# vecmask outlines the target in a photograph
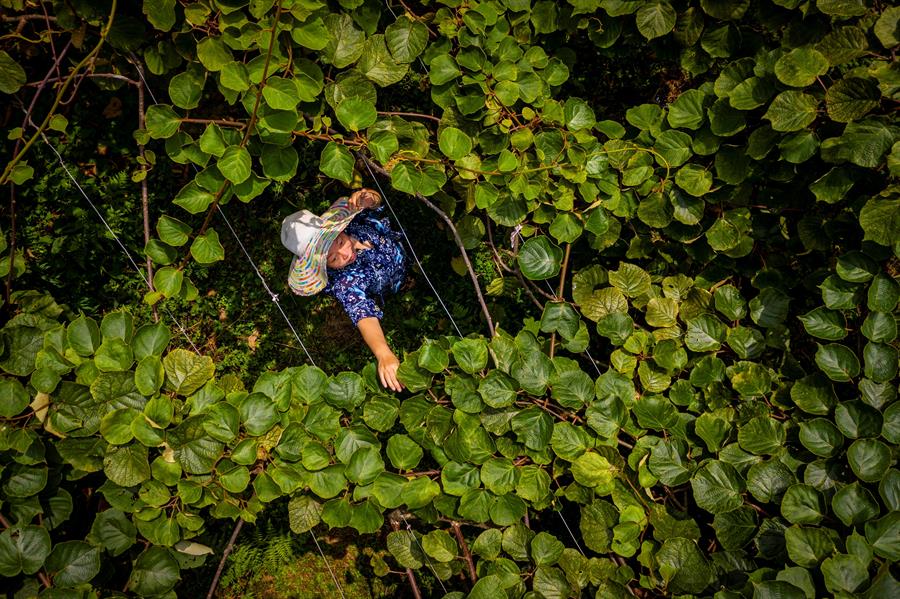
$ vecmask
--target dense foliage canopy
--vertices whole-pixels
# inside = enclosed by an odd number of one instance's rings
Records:
[[[899,595],[900,499],[897,323],[900,267],[899,9],[879,0],[453,0],[386,3],[375,0],[144,0],[133,5],[112,0],[1,0],[5,34],[0,39],[0,84],[10,124],[0,185],[26,189],[41,179],[38,145],[75,143],[60,109],[92,86],[149,90],[132,151],[133,182],[185,165],[189,181],[160,207],[143,248],[152,285],[130,308],[75,314],[43,292],[15,290],[28,257],[9,237],[0,248],[9,318],[0,335],[0,573],[26,596],[71,597],[116,592],[173,597],[181,572],[202,562],[211,549],[198,541],[216,518],[254,520],[273,501],[289,501],[290,527],[296,533],[343,527],[385,535],[390,558],[372,560],[378,574],[434,575],[446,597],[612,597],[672,595],[761,598]],[[403,361],[400,376],[409,391],[395,396],[378,387],[373,369],[329,373],[302,362],[249,380],[221,372],[165,319],[200,296],[191,274],[241,257],[222,246],[230,231],[213,218],[220,205],[264,203],[295,177],[313,154],[323,181],[384,186],[394,202],[426,203],[449,219],[445,244],[460,243],[453,267],[465,275],[469,251],[493,257],[491,281],[471,274],[492,298],[514,298],[535,317],[482,322],[491,335],[428,335]],[[659,76],[657,92],[622,84],[622,71]]]

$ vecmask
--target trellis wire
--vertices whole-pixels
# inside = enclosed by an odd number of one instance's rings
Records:
[[[281,306],[278,295],[272,292],[265,279],[226,216],[221,205],[217,205],[216,209],[238,243],[245,256],[263,285],[265,290],[270,296],[300,345],[312,365],[315,367],[315,363],[291,321]],[[314,532],[310,528],[309,533],[315,544],[341,597],[347,599],[341,585]],[[138,73],[154,104],[158,104],[157,100],[143,74],[143,69],[137,68]],[[197,167],[192,162],[192,164],[196,173]],[[132,60],[138,60],[132,53]]]
[[[292,322],[280,304],[279,296],[270,289],[264,277],[229,221],[221,204],[217,204],[216,209],[237,242],[243,253],[261,282],[266,292],[267,292],[298,342],[312,365],[316,366],[315,362],[304,344]],[[158,104],[156,98],[144,76],[142,67],[136,69],[143,84],[147,90],[154,104]],[[197,173],[197,166],[191,161],[192,166]],[[132,54],[132,60],[137,60]]]
[[[90,206],[114,240],[125,254],[128,260],[146,285],[149,290],[153,290],[151,283],[143,271],[137,264],[130,252],[123,243],[91,199],[68,168],[60,153],[42,131],[41,136],[44,142],[56,156],[61,166],[67,175]],[[175,324],[185,338],[189,345],[193,348],[196,353],[200,353],[188,334],[185,328],[166,306],[162,305],[163,309],[169,317]],[[34,125],[29,118],[29,124]]]
[[[448,592],[442,580],[438,575],[427,553],[418,540],[411,526],[404,515],[401,512],[400,515],[404,522],[408,533],[419,549],[425,558],[426,562],[441,586],[446,596]]]
[[[398,225],[414,259],[429,286],[432,290],[451,322],[459,337],[464,337],[439,293],[431,281],[428,275],[420,261],[402,224],[399,220],[376,176],[367,162],[363,160],[370,175],[378,188],[381,195]]]

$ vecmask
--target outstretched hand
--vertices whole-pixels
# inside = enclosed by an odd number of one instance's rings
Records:
[[[392,353],[388,354],[378,358],[378,372],[380,381],[383,386],[397,392],[401,391],[404,387],[397,377],[397,373],[400,365],[400,360]]]

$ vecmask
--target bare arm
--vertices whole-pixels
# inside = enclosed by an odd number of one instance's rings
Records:
[[[403,386],[396,377],[400,362],[388,345],[385,338],[378,317],[367,317],[359,320],[357,325],[365,342],[373,353],[378,363],[378,373],[382,385],[395,391],[401,391]]]

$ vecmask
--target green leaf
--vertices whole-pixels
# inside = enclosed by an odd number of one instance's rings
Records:
[[[815,567],[834,550],[834,541],[826,529],[815,527],[806,528],[794,525],[784,531],[784,539],[788,555],[791,560],[802,567],[809,568]]]
[[[7,52],[0,50],[0,92],[7,94],[15,94],[26,83],[27,79],[25,71]]]
[[[876,555],[896,562],[900,556],[900,520],[900,512],[893,511],[878,520],[870,521],[865,524],[865,533],[866,539],[870,544]]]
[[[690,350],[697,352],[715,351],[719,349],[726,336],[726,326],[714,316],[708,314],[704,314],[696,318],[687,321],[687,329],[685,337],[685,343]]]
[[[874,32],[883,46],[888,49],[892,48],[900,43],[900,7],[886,7],[884,11],[874,25]]]
[[[592,487],[609,488],[617,474],[616,470],[605,457],[593,452],[586,452],[574,461],[572,468],[572,475],[578,483],[588,487]]]
[[[857,556],[837,554],[824,560],[821,567],[825,582],[826,588],[835,593],[841,592],[852,593],[862,587],[870,578],[868,572],[867,564],[862,562]]]
[[[145,125],[151,138],[156,139],[163,139],[171,137],[178,131],[181,123],[181,118],[169,105],[155,104],[147,109],[145,120]]]
[[[712,568],[694,541],[682,538],[676,538],[665,541],[656,555],[656,560],[659,565],[659,571],[670,591],[677,593],[688,593],[699,594],[713,581],[714,573]]]
[[[697,197],[702,196],[709,192],[712,186],[713,178],[711,173],[700,165],[692,164],[686,164],[677,171],[675,177],[675,181],[676,185],[690,195]]]
[[[313,528],[321,521],[322,511],[322,505],[310,497],[301,495],[293,497],[290,501],[288,505],[289,526],[294,534],[300,534],[309,531]]]
[[[891,450],[883,443],[875,439],[858,439],[847,449],[847,457],[851,468],[858,478],[865,482],[877,482],[886,474],[891,464]]]
[[[785,519],[794,524],[818,524],[824,516],[825,512],[824,500],[821,495],[814,487],[804,484],[795,484],[788,488],[783,497],[781,504],[781,512]]]
[[[786,432],[779,422],[771,419],[767,416],[758,416],[738,428],[738,442],[742,449],[756,455],[771,455],[777,453],[782,447],[786,439]]]
[[[21,383],[15,379],[4,377],[0,379],[0,417],[7,418],[11,418],[19,414],[30,404],[30,398]]]
[[[413,20],[405,13],[385,29],[385,40],[392,57],[399,63],[411,63],[424,51],[428,44],[428,28],[419,21]]]
[[[706,113],[704,105],[707,95],[701,91],[696,89],[690,89],[679,95],[677,99],[669,106],[669,111],[667,117],[669,125],[676,128],[682,128],[694,130],[699,129],[706,119]]]
[[[832,509],[837,517],[847,526],[854,526],[863,524],[872,520],[878,516],[880,511],[878,504],[871,492],[857,482],[839,488],[832,498],[831,503]]]
[[[840,19],[857,16],[861,16],[866,13],[867,9],[863,0],[817,0],[816,7],[823,13]]]
[[[447,127],[442,129],[439,135],[439,145],[441,150],[446,156],[452,160],[457,160],[471,152],[473,145],[472,141],[465,133],[458,129],[453,127]]]
[[[768,287],[761,290],[760,294],[751,300],[749,304],[751,319],[758,325],[764,328],[771,328],[776,327],[783,323],[787,317],[790,300],[788,296],[781,291],[775,288]]]
[[[784,132],[798,131],[805,128],[815,120],[817,112],[818,102],[814,97],[795,90],[788,90],[781,93],[773,100],[763,118],[770,121],[774,130]]]
[[[817,50],[807,47],[801,47],[792,50],[778,59],[774,66],[774,71],[779,80],[784,84],[795,87],[805,87],[815,82],[818,77],[826,73],[829,67],[828,60]]]
[[[452,56],[448,54],[441,54],[433,59],[429,66],[429,79],[433,85],[442,85],[455,79],[462,74]]]
[[[822,457],[831,457],[837,454],[843,443],[844,439],[837,427],[830,421],[823,418],[817,418],[810,421],[801,423],[800,428],[799,438],[804,447],[816,455]]]
[[[641,296],[649,292],[651,280],[649,274],[641,268],[633,264],[620,262],[618,270],[608,272],[609,281],[611,285],[619,290],[625,295],[632,298]]]
[[[697,470],[691,480],[694,499],[698,506],[714,514],[720,514],[734,510],[744,504],[741,494],[744,490],[743,481],[732,465],[715,459],[707,462]]]
[[[816,363],[823,372],[832,380],[840,382],[844,382],[849,381],[858,376],[860,372],[860,366],[859,361],[855,353],[844,345],[832,343],[833,344],[819,345],[815,357]]]
[[[157,222],[156,229],[157,233],[162,241],[167,244],[174,247],[179,247],[188,241],[191,230],[191,227],[179,220],[163,214]]]
[[[242,62],[233,61],[224,65],[221,70],[219,76],[219,82],[221,86],[229,90],[240,92],[247,91],[250,87],[250,81],[249,72],[246,66]]]
[[[299,162],[299,157],[296,150],[292,147],[281,148],[266,144],[262,152],[260,159],[264,175],[276,181],[288,181],[292,179],[296,173]],[[335,170],[339,173],[344,173],[334,159],[329,167]]]
[[[882,312],[891,312],[895,310],[900,299],[900,284],[884,274],[877,274],[869,287],[867,297],[867,306],[870,310]]]
[[[748,506],[744,505],[734,510],[717,514],[714,519],[713,524],[717,537],[723,548],[730,551],[739,549],[748,543],[757,532],[758,528],[755,512]]]
[[[431,530],[422,539],[422,546],[425,552],[432,558],[440,562],[449,562],[457,557],[458,547],[455,540],[444,530]]]
[[[229,181],[235,184],[240,184],[249,178],[251,174],[252,161],[249,152],[241,146],[234,145],[227,148],[217,162],[217,166],[224,177]]]
[[[384,87],[392,85],[402,80],[408,72],[408,64],[398,64],[391,55],[385,43],[385,37],[380,34],[376,34],[366,39],[363,51],[357,66],[359,70],[369,79],[380,86]]]
[[[540,451],[546,448],[549,444],[552,433],[553,425],[552,420],[547,413],[537,408],[527,408],[515,414],[511,422],[511,428],[521,442],[527,447],[536,451]]]
[[[209,71],[218,72],[227,64],[234,60],[231,51],[221,38],[206,37],[197,44],[197,56],[204,67]]]
[[[190,252],[193,258],[200,264],[210,264],[224,260],[224,249],[219,241],[217,232],[213,229],[208,229],[204,234],[195,238],[190,247]]]
[[[281,110],[295,110],[300,100],[299,91],[294,79],[288,79],[278,76],[273,76],[268,78],[262,92],[267,105],[272,109]]]
[[[818,338],[834,341],[842,339],[847,335],[846,323],[844,318],[840,312],[829,310],[824,307],[820,307],[798,317],[807,333]]]
[[[18,525],[7,528],[0,535],[0,575],[11,578],[23,573],[30,576],[40,570],[51,551],[51,540],[46,528],[39,526],[22,526]]]
[[[114,508],[102,511],[97,514],[92,525],[89,539],[93,543],[98,544],[105,549],[113,556],[119,555],[134,545],[136,538],[136,529],[129,518],[120,510]]]
[[[352,155],[348,149],[344,146],[335,142],[329,142],[323,150],[320,159],[320,170],[326,175],[350,185],[353,176],[354,166],[354,160]]]
[[[180,578],[180,570],[177,561],[165,547],[150,546],[139,555],[133,566],[128,583],[129,590],[143,596],[151,596],[164,594],[171,590]]]
[[[827,111],[832,120],[844,123],[848,123],[861,118],[870,111],[876,108],[880,104],[881,93],[875,81],[856,77],[846,77],[838,80],[827,90],[825,98]]]
[[[488,350],[487,343],[482,339],[463,339],[454,343],[451,347],[451,351],[455,361],[463,371],[470,374],[474,374],[486,368],[488,361]]]
[[[52,575],[53,583],[59,587],[72,587],[89,581],[100,571],[100,550],[83,541],[66,541],[55,545],[45,564],[46,570]]]
[[[168,90],[169,96],[175,106],[188,110],[193,109],[198,107],[201,99],[205,82],[205,72],[197,69],[189,69],[189,70],[176,74],[169,82]]]
[[[566,126],[570,131],[575,131],[592,128],[596,121],[595,115],[593,110],[587,103],[580,99],[576,98],[568,98],[564,105],[564,114]]]
[[[321,52],[324,61],[330,63],[336,68],[340,69],[348,66],[357,61],[362,54],[365,38],[365,33],[358,28],[349,14],[343,13],[332,13],[325,16],[324,23],[329,35],[328,43]]]
[[[192,214],[198,214],[207,210],[210,205],[215,199],[215,195],[207,190],[201,188],[196,181],[192,181],[181,189],[175,197],[173,203],[181,207]]]
[[[352,131],[357,132],[370,126],[377,120],[377,115],[374,103],[357,96],[344,98],[337,107],[335,112],[338,119],[344,127]]]
[[[639,9],[636,14],[636,23],[639,31],[646,39],[650,40],[664,35],[671,31],[675,25],[676,15],[675,11],[669,2],[657,0],[651,3],[646,4]]]
[[[562,250],[551,242],[547,237],[540,235],[526,241],[522,246],[517,257],[517,261],[523,275],[532,280],[543,280],[556,276],[560,269],[563,256]]]
[[[900,199],[873,199],[868,200],[860,212],[859,219],[860,224],[865,234],[864,239],[873,241],[881,245],[890,246],[900,241]]]
[[[148,459],[148,449],[141,445],[132,444],[118,447],[110,447],[107,451],[104,458],[104,472],[111,481],[123,487],[129,487],[137,485],[151,477],[151,471]]]
[[[214,376],[215,369],[212,359],[206,356],[200,356],[190,351],[182,349],[175,349],[163,358],[163,363],[166,373],[168,384],[180,395],[189,396],[199,389]]]

